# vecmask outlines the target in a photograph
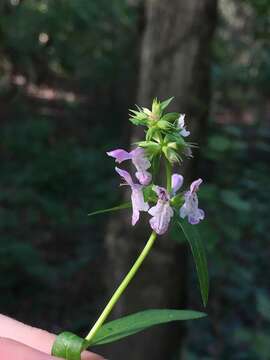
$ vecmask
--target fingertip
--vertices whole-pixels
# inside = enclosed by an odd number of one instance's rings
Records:
[[[17,360],[26,360],[24,359],[31,360],[57,360],[57,358],[46,354],[38,350],[32,348],[24,344],[18,342],[14,340],[2,337],[1,339],[0,337],[0,359]]]
[[[101,356],[94,353],[88,351],[84,351],[82,354],[82,360],[107,360]]]

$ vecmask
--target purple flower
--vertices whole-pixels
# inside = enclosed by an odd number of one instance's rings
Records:
[[[184,198],[185,196],[185,201],[183,205],[180,209],[180,217],[185,218],[187,215],[189,223],[193,224],[197,224],[202,220],[204,219],[205,215],[204,211],[203,210],[198,208],[198,201],[197,192],[201,183],[202,183],[202,179],[198,179],[198,180],[193,181],[190,187],[190,190],[185,193]]]
[[[120,163],[126,160],[132,159],[132,154],[122,149],[117,149],[109,152],[107,152],[107,156],[108,155],[115,158],[115,162],[118,163]]]
[[[122,149],[117,149],[106,153],[110,156],[114,157],[116,162],[119,163],[126,160],[131,160],[135,167],[136,167],[137,171],[135,175],[139,181],[142,185],[147,185],[151,182],[152,178],[152,177],[151,173],[146,170],[150,168],[151,164],[145,153],[144,149],[137,147],[137,148],[133,150],[130,152],[128,152]]]
[[[190,135],[190,131],[187,131],[185,125],[185,114],[180,114],[177,125],[180,130],[180,135],[184,137],[188,137]]]
[[[157,234],[162,235],[167,231],[170,221],[173,216],[173,210],[170,205],[171,194],[173,197],[179,189],[183,183],[183,176],[177,174],[173,174],[171,179],[172,183],[172,191],[170,195],[165,188],[157,186],[153,188],[158,196],[158,200],[156,205],[149,209],[149,214],[153,216],[150,220],[151,227]]]
[[[143,186],[142,185],[133,183],[133,181],[130,174],[126,171],[116,167],[115,169],[118,174],[126,181],[126,184],[130,186],[132,191],[131,198],[133,212],[132,217],[132,225],[134,226],[137,222],[139,219],[140,211],[148,211],[149,207],[148,203],[144,201],[143,191],[142,190]]]
[[[150,168],[151,164],[149,160],[146,156],[144,149],[138,147],[132,151],[132,161],[137,170],[138,171],[134,174],[142,185],[147,185],[151,182],[152,178],[151,172],[145,171]]]
[[[173,174],[172,177],[172,194],[175,195],[177,191],[181,188],[184,179],[182,175],[178,174]]]
[[[148,210],[149,214],[153,216],[150,220],[150,225],[153,230],[158,234],[160,235],[164,234],[167,230],[172,216],[173,216],[173,210],[170,205],[170,197],[166,189],[156,186],[154,189],[158,196],[158,200],[156,205],[152,207]]]

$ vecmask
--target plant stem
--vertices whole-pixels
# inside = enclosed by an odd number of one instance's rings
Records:
[[[134,276],[152,247],[153,244],[156,239],[157,235],[155,232],[152,232],[149,239],[146,244],[144,248],[139,256],[128,273],[123,280],[104,309],[100,316],[92,328],[89,333],[85,338],[89,342],[94,336],[107,318],[112,310],[114,306],[126,288]]]
[[[165,163],[166,171],[166,182],[167,190],[170,194],[172,188],[172,184],[171,180],[172,174],[172,167],[169,161],[167,159]]]

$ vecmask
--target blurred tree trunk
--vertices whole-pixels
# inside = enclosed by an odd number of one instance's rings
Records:
[[[216,21],[216,0],[172,0],[168,2],[161,0],[146,0],[145,5],[146,25],[142,42],[139,84],[137,103],[141,106],[150,106],[153,98],[165,99],[171,96],[177,98],[169,109],[187,113],[188,128],[192,131],[192,141],[199,142],[205,129],[210,97],[209,79],[210,75],[210,46]],[[164,236],[159,238],[150,255],[116,307],[114,315],[117,317],[147,308],[180,308],[185,306],[186,282],[186,252],[184,247]],[[132,228],[129,210],[113,217],[109,227],[106,243],[110,264],[108,278],[111,293],[128,270],[142,248],[150,233],[149,225],[145,223]],[[171,359],[180,347],[182,334],[178,324],[173,324],[148,331],[125,340],[118,344],[110,346],[108,355],[110,359],[149,360],[153,359],[158,360]],[[132,141],[143,133],[137,127],[132,135]],[[196,175],[190,165],[193,161],[189,161],[188,177]],[[187,172],[187,168],[181,170]]]

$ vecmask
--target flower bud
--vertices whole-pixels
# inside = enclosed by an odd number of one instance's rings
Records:
[[[153,114],[155,119],[159,119],[161,115],[162,111],[161,107],[161,103],[155,98],[153,101],[152,106],[152,114]]]

